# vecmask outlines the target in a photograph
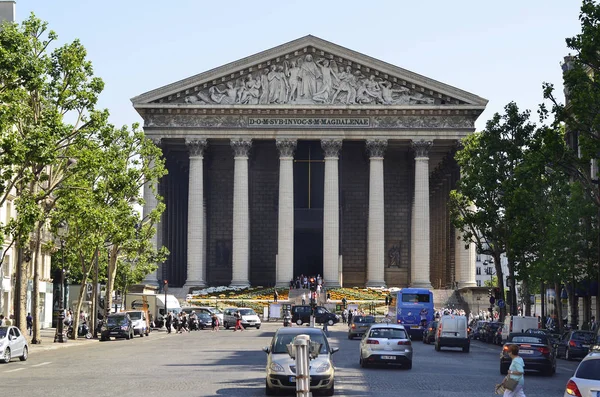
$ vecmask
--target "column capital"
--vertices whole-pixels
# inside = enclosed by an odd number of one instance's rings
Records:
[[[280,158],[289,157],[293,157],[297,144],[297,139],[285,138],[281,139],[276,139],[276,146],[279,152]]]
[[[240,138],[236,139],[231,139],[230,144],[234,152],[234,157],[248,157],[250,150],[252,146],[252,139],[246,138]]]
[[[193,139],[185,138],[185,144],[188,149],[190,157],[202,157],[206,148],[207,144],[207,139]]]
[[[434,142],[430,141],[421,140],[419,141],[412,141],[411,144],[412,147],[415,152],[415,157],[428,157],[429,153],[429,151],[433,143]]]
[[[162,137],[147,137],[154,145],[160,148],[162,145]]]
[[[383,158],[388,143],[387,139],[373,139],[366,141],[366,148],[370,158]]]
[[[321,146],[325,153],[325,157],[338,157],[342,146],[342,139],[322,139],[321,142]]]

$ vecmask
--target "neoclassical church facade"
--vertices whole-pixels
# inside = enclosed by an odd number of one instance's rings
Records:
[[[170,287],[192,289],[209,285],[287,285],[294,276],[321,274],[328,286],[410,286],[442,288],[475,286],[475,250],[458,240],[458,233],[451,225],[446,200],[461,174],[453,156],[461,139],[474,131],[474,124],[488,102],[483,98],[310,35],[137,96],[131,102],[144,120],[144,133],[162,148],[168,171],[156,187],[167,204],[154,243],[170,249],[169,257],[145,282],[168,281]],[[146,185],[145,212],[157,205]]]

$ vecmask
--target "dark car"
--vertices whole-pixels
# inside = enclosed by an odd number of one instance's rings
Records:
[[[556,334],[551,332],[551,330],[538,328],[530,328],[525,331],[525,333],[544,335],[548,337],[550,341],[553,345],[557,345],[560,341],[561,337],[560,334]]]
[[[563,357],[567,360],[571,360],[575,358],[584,358],[589,352],[590,348],[595,342],[596,336],[594,332],[577,330],[575,331],[569,331],[563,334],[557,346],[557,357]]]
[[[210,315],[206,313],[202,312],[198,313],[196,313],[198,320],[200,330],[201,329],[203,329],[208,328],[212,326],[212,319]]]
[[[109,314],[103,324],[101,330],[101,341],[105,341],[110,339],[112,337],[119,338],[132,339],[134,336],[134,332],[133,323],[130,317],[127,313],[123,312],[121,313],[117,313]]]
[[[375,323],[375,316],[367,316],[357,315],[353,316],[348,326],[348,339],[353,339],[354,337],[361,336],[369,329],[371,325]]]
[[[333,325],[340,321],[340,317],[334,313],[329,312],[325,307],[321,306],[317,306],[315,309],[315,322],[321,324],[326,323],[329,325]],[[311,310],[311,306],[307,305],[292,306],[292,321],[298,325],[310,322]]]
[[[504,345],[500,359],[500,371],[503,375],[507,374],[511,361],[508,351],[509,345],[519,345],[519,356],[523,359],[526,370],[537,370],[549,376],[553,375],[556,370],[556,356],[553,350],[553,347],[548,337],[544,335],[525,333],[510,333]]]
[[[479,340],[481,340],[482,335],[482,331],[484,327],[487,323],[486,321],[477,321],[476,323],[472,325],[472,334],[471,332],[472,339]]]
[[[502,324],[497,322],[487,322],[483,327],[480,334],[480,340],[489,343],[495,343],[497,336],[498,328],[502,328]]]
[[[435,339],[435,335],[437,331],[438,325],[438,321],[431,321],[424,330],[423,335],[423,343],[428,344],[432,343]]]

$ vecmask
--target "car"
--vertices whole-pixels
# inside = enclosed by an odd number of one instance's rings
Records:
[[[370,326],[376,322],[375,316],[369,316],[357,315],[353,316],[348,326],[348,339],[353,339],[361,336],[368,330]]]
[[[146,311],[140,310],[129,310],[125,313],[127,313],[131,319],[133,323],[134,335],[141,335],[139,337],[148,336],[150,331],[149,321],[146,314]]]
[[[553,345],[557,345],[559,343],[560,339],[560,334],[552,333],[551,330],[538,328],[530,328],[525,331],[525,333],[544,335],[548,336],[550,341]]]
[[[292,307],[292,322],[298,325],[306,324],[310,323],[310,318],[312,309],[310,305],[297,305]],[[325,307],[321,306],[317,306],[315,309],[315,323],[322,324],[327,323],[330,327],[340,321],[341,317],[334,313],[329,312]]]
[[[442,347],[461,347],[463,352],[468,353],[470,350],[470,342],[471,340],[468,332],[467,319],[465,316],[451,315],[444,315],[439,319],[435,340],[435,350],[439,352]]]
[[[362,368],[366,368],[371,365],[385,364],[386,365],[399,365],[405,369],[412,369],[413,350],[411,340],[404,326],[396,324],[380,324],[373,324],[361,339],[359,363]]]
[[[594,344],[596,337],[595,333],[590,331],[585,331],[575,330],[566,332],[563,334],[557,346],[557,357],[563,357],[569,361],[575,358],[584,358],[589,352],[590,346]]]
[[[296,336],[303,334],[308,335],[311,340],[320,344],[319,355],[310,361],[310,391],[315,392],[321,392],[330,397],[334,394],[334,381],[335,371],[332,356],[339,349],[330,347],[327,337],[322,329],[310,327],[280,327],[275,333],[269,346],[262,348],[267,353],[266,376],[266,395],[274,395],[280,391],[292,392],[296,390],[296,361],[288,354],[287,345],[292,343]]]
[[[511,363],[511,359],[508,352],[510,345],[519,345],[519,356],[523,359],[526,370],[537,370],[551,377],[556,371],[556,356],[548,336],[528,333],[511,333],[506,340],[500,358],[500,373],[506,376]]]
[[[423,333],[423,342],[424,344],[428,344],[432,343],[435,339],[435,335],[437,331],[438,324],[437,320],[430,322],[425,329]]]
[[[6,363],[10,362],[12,358],[17,357],[22,361],[26,361],[28,357],[28,343],[26,338],[16,326],[0,326],[0,362]]]
[[[134,333],[133,322],[127,312],[120,312],[118,313],[112,313],[107,316],[101,328],[101,336],[100,341],[105,341],[110,340],[111,337],[118,338],[124,338],[128,340],[134,338]]]
[[[241,315],[241,323],[244,328],[253,327],[260,330],[261,324],[261,320],[253,309],[249,308],[226,308],[223,313],[223,326],[227,329],[236,325],[236,319],[235,314],[238,310]]]
[[[212,314],[216,314],[219,319],[219,323],[222,324],[224,323],[224,315],[219,309],[212,307],[198,307],[195,306],[191,307],[185,307],[181,309],[181,310],[189,315],[193,310],[196,314],[203,313],[205,313],[212,317]]]
[[[478,340],[482,340],[483,333],[482,335],[482,333],[484,326],[489,322],[485,321],[480,321],[482,320],[478,321],[472,325],[472,330],[473,330],[471,335],[472,339]]]
[[[574,373],[567,383],[564,395],[564,397],[573,397],[596,396],[600,394],[600,352],[592,352],[582,359]]]
[[[494,341],[497,337],[497,333],[498,329],[502,327],[502,323],[496,322],[487,322],[483,327],[480,334],[480,340],[487,343],[494,343]]]

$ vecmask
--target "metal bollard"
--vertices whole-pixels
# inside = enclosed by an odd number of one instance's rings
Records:
[[[295,359],[296,367],[296,393],[297,397],[312,397],[312,393],[310,391],[310,375],[309,368],[311,343],[308,335],[303,334],[296,336],[292,344],[287,345],[288,351],[291,357]]]

